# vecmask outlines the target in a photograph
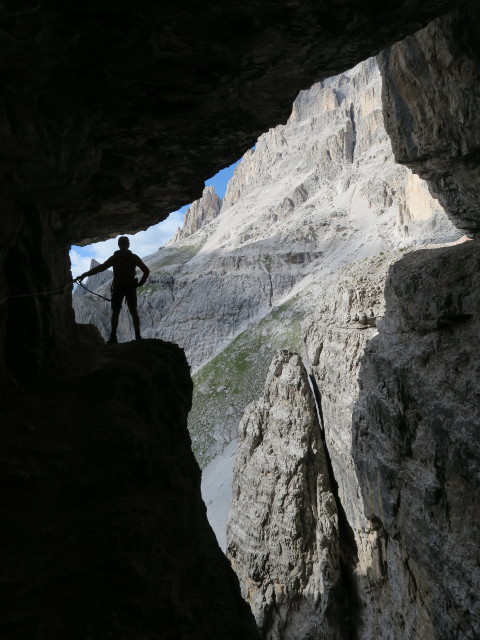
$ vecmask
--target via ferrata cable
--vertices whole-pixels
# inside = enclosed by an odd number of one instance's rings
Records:
[[[58,290],[54,290],[39,292],[19,294],[14,294],[7,296],[0,301],[0,305],[6,302],[7,300],[17,298],[33,297],[51,295],[59,294],[63,292],[68,288],[75,282],[87,291],[109,302],[111,301],[111,299],[94,292],[87,288],[87,287],[77,280],[73,280],[73,281],[69,283],[63,288]]]

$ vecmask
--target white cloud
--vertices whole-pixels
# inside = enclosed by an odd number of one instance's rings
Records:
[[[90,267],[91,258],[89,257],[80,255],[76,249],[71,249],[70,253],[71,266],[72,276],[74,278],[78,276],[82,273],[88,270]]]
[[[128,235],[130,242],[130,249],[140,257],[144,257],[155,252],[169,240],[183,223],[184,213],[179,210],[170,214],[167,219],[145,230],[132,235]],[[92,258],[96,259],[99,263],[103,262],[118,249],[118,237],[112,239],[86,246],[81,248],[73,247],[70,252],[70,257],[72,265],[72,277],[76,277],[90,268],[90,263]]]

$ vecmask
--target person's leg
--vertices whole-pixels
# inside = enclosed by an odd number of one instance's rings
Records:
[[[140,326],[140,321],[137,309],[136,287],[131,287],[126,294],[126,300],[128,308],[132,318],[135,334],[135,339],[137,340],[141,339]]]
[[[137,309],[135,309],[131,312],[133,324],[134,325],[135,337],[137,340],[141,339],[140,326],[140,321]]]
[[[111,343],[116,343],[117,341],[117,337],[116,335],[118,324],[120,310],[118,309],[114,309],[116,310],[112,310],[111,323],[111,333],[110,338],[108,342]]]
[[[111,334],[108,343],[117,343],[117,337],[116,335],[121,307],[124,295],[124,293],[121,289],[117,287],[112,287],[112,294],[111,305],[112,309],[111,324]]]

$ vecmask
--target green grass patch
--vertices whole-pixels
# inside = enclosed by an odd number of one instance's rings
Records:
[[[247,405],[261,396],[266,376],[273,357],[280,348],[298,352],[302,349],[301,323],[304,314],[292,308],[294,304],[290,301],[275,309],[258,323],[249,328],[238,336],[219,354],[193,376],[194,388],[192,409],[189,416],[189,428],[192,438],[193,450],[202,468],[237,435],[239,422]]]
[[[149,283],[136,288],[137,294],[138,295],[146,295],[151,294],[157,291],[159,285],[155,283]]]

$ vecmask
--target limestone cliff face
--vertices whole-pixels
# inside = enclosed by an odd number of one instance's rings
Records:
[[[478,72],[480,31],[480,11],[477,3],[467,2],[446,16],[433,22],[423,30],[399,43],[379,56],[384,80],[384,101],[386,112],[386,127],[391,137],[396,158],[428,181],[433,192],[457,226],[475,237],[479,232],[478,206],[480,178],[478,159],[480,144],[480,97]]]
[[[359,374],[360,394],[354,410],[352,453],[366,516],[380,535],[384,569],[382,594],[388,594],[392,630],[403,628],[404,637],[430,639],[458,637],[472,640],[480,635],[480,605],[477,597],[480,587],[480,574],[477,555],[480,542],[480,509],[478,504],[480,457],[479,425],[480,421],[479,369],[480,251],[477,243],[470,242],[459,246],[410,254],[392,267],[386,284],[386,312],[377,336],[368,344]],[[384,615],[381,623],[388,628],[388,620]]]
[[[201,198],[197,200],[186,210],[183,227],[179,228],[176,234],[167,244],[167,246],[183,239],[189,236],[196,231],[197,231],[217,217],[220,211],[222,205],[222,201],[215,192],[214,187],[205,187]]]
[[[343,544],[342,549],[346,556],[348,572],[352,576],[349,582],[351,600],[357,604],[351,614],[357,639],[410,638],[423,639],[421,629],[408,628],[406,633],[402,627],[402,620],[417,615],[411,610],[401,613],[389,584],[389,575],[398,570],[399,565],[392,562],[391,567],[385,551],[384,533],[376,519],[368,517],[363,499],[362,482],[358,475],[354,459],[354,437],[353,416],[363,383],[360,376],[362,357],[377,332],[376,324],[380,324],[385,311],[384,287],[389,267],[401,258],[402,251],[377,256],[347,268],[338,279],[325,287],[316,309],[304,323],[306,360],[317,387],[317,399],[323,419],[326,446],[331,462],[332,475],[337,486],[338,501],[345,516]],[[377,469],[377,458],[373,452],[369,464],[374,474]],[[382,382],[380,377],[377,382],[381,389]]]
[[[262,637],[271,640],[342,638],[343,606],[339,552],[338,516],[314,400],[305,369],[298,355],[284,351],[274,359],[268,374],[263,397],[248,408],[240,426],[240,437],[235,465],[234,497],[228,532],[228,554],[241,581],[243,594],[250,602]]]
[[[15,640],[34,637],[43,640],[124,638],[130,640],[161,638],[167,640],[217,638],[257,640],[252,615],[241,598],[238,582],[210,530],[200,492],[200,471],[192,454],[186,420],[191,401],[192,385],[184,355],[178,347],[157,341],[85,348],[60,366],[45,372],[41,380],[7,395],[2,388],[2,454],[4,498],[2,502],[0,543],[2,596],[0,623],[2,639]]]
[[[358,396],[358,374],[365,347],[376,333],[375,325],[385,308],[383,289],[388,267],[402,256],[403,250],[370,258],[345,268],[338,275],[313,284],[310,293],[316,303],[303,321],[304,349],[316,398],[308,385],[306,372],[299,356],[285,355],[273,360],[261,399],[248,408],[240,426],[240,440],[235,467],[232,508],[228,528],[228,549],[247,598],[266,638],[284,638],[278,631],[284,623],[284,611],[303,603],[292,626],[285,625],[286,638],[296,638],[295,629],[308,630],[311,638],[383,638],[383,628],[373,610],[375,601],[381,599],[381,588],[376,581],[383,573],[379,535],[364,513],[359,482],[355,469],[352,450],[352,415]],[[331,514],[317,507],[316,493],[312,500],[310,473],[315,473],[315,457],[305,458],[306,473],[285,472],[283,460],[291,454],[290,440],[309,443],[311,432],[319,438],[323,467],[336,525],[325,536],[325,528],[331,527]],[[307,583],[289,579],[301,569],[319,540],[327,547],[322,552],[329,560],[329,575],[336,576],[335,588],[329,596],[330,607],[322,607],[311,593],[324,593],[324,579],[320,572],[312,572]],[[273,500],[277,487],[289,486],[290,478],[295,478],[297,493],[303,500],[285,497],[304,512],[313,509],[317,517],[306,520],[301,540],[292,529],[295,519],[282,501]],[[278,414],[284,418],[285,432],[281,436],[263,429]],[[289,585],[282,592],[282,606],[274,607],[269,584]],[[289,558],[288,572],[270,568],[287,565],[283,560],[284,549],[295,549]],[[282,371],[281,363],[288,363],[278,381],[274,372]],[[261,564],[266,555],[270,562]],[[254,434],[259,434],[253,447]],[[309,608],[306,603],[318,603]],[[365,623],[364,636],[360,631]]]
[[[476,555],[480,542],[478,494],[479,444],[478,349],[479,285],[479,248],[472,242],[449,247],[408,252],[403,256],[379,256],[345,269],[337,280],[324,288],[315,313],[305,321],[307,360],[315,382],[317,402],[324,430],[330,477],[337,505],[338,544],[330,547],[333,565],[342,566],[341,590],[349,603],[346,636],[361,640],[399,638],[430,640],[479,637],[480,625],[477,594],[480,584]],[[286,512],[273,498],[272,485],[282,487],[282,460],[289,457],[289,438],[305,438],[316,423],[307,400],[301,407],[294,392],[273,395],[267,388],[264,397],[246,413],[240,432],[243,438],[235,471],[233,507],[229,527],[230,548],[235,560],[234,564],[258,620],[269,601],[268,582],[278,580],[266,562],[259,569],[250,558],[256,553],[260,561],[274,549],[279,566],[285,550],[297,544],[297,537],[283,524]],[[261,410],[264,406],[271,416],[291,416],[284,450],[278,452],[261,425],[270,423]],[[302,602],[308,591],[300,581],[283,595],[283,608]],[[331,521],[319,512],[318,522],[311,520],[302,540],[311,542]],[[282,612],[271,608],[265,635],[283,622]],[[316,610],[318,627],[330,628],[329,612]],[[290,569],[293,574],[310,552],[303,547]],[[308,624],[309,617],[300,615],[296,625]],[[309,484],[304,475],[299,484],[306,490]],[[385,280],[386,309],[382,293]],[[254,518],[264,510],[266,518]],[[295,379],[300,386],[301,376],[298,372]]]
[[[338,486],[338,495],[353,529],[363,533],[357,533],[355,542],[360,555],[360,565],[363,560],[362,548],[368,544],[370,526],[362,514],[362,503],[358,499],[359,487],[352,460],[352,414],[358,395],[358,377],[361,358],[368,343],[376,333],[376,320],[384,314],[384,284],[389,266],[401,257],[402,251],[374,257],[351,266],[324,287],[318,286],[318,303],[312,314],[304,320],[305,359],[317,385],[325,432],[325,438],[332,464],[332,470]],[[371,551],[367,550],[365,563],[371,563]]]

